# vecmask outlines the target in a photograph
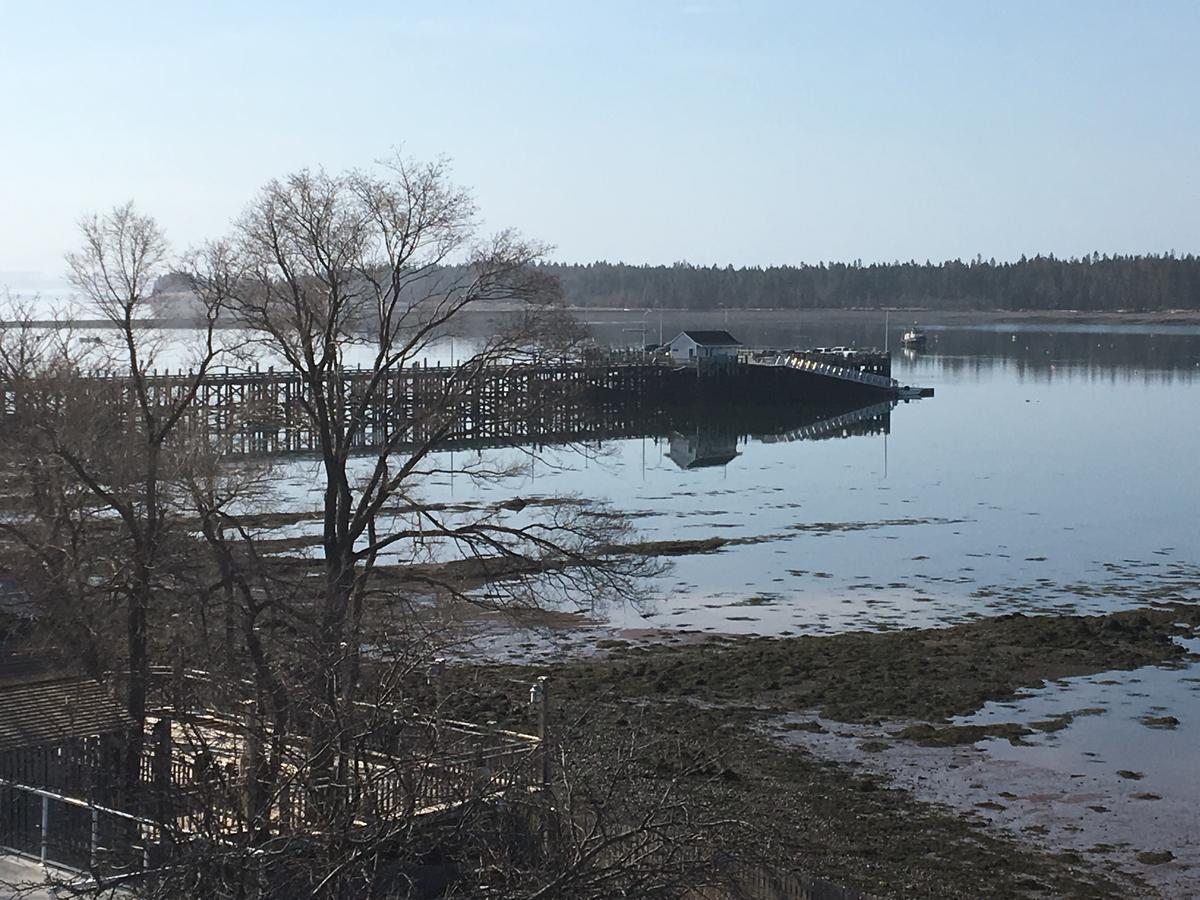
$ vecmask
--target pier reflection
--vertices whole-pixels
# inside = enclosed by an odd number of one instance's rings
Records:
[[[664,411],[656,436],[664,439],[668,445],[667,455],[680,469],[689,470],[728,465],[740,455],[739,447],[750,439],[765,443],[781,443],[890,433],[890,414],[897,402],[889,400],[868,405],[828,404],[813,406],[735,407],[730,405],[701,407]]]
[[[579,404],[557,409],[553,422],[524,420],[519,427],[481,437],[455,435],[435,443],[434,450],[477,450],[523,446],[538,449],[555,446],[596,445],[610,441],[644,438],[667,443],[669,457],[682,469],[688,470],[729,464],[740,455],[739,447],[752,440],[764,443],[782,443],[890,433],[890,415],[897,401],[889,400],[867,404],[850,400],[809,403],[745,404],[727,400],[679,404],[644,406],[634,403]],[[233,436],[238,445],[230,450],[237,455],[304,455],[313,452],[309,442],[297,440],[295,434],[282,439],[279,433],[245,430]],[[356,453],[376,453],[382,444],[369,439],[378,432],[367,432],[354,448]],[[397,453],[410,452],[413,444],[402,440],[393,445]]]
[[[737,435],[724,432],[698,428],[694,433],[685,434],[674,431],[669,437],[669,446],[668,457],[682,470],[721,466],[730,462],[739,455]]]

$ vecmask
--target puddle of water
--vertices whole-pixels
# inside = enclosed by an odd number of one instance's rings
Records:
[[[973,715],[954,720],[962,725],[1007,722],[1057,724],[1068,721],[1067,726],[1026,738],[1027,746],[991,739],[978,744],[989,760],[1035,773],[1045,788],[1013,800],[1003,819],[1080,828],[1072,837],[1072,844],[1106,844],[1174,854],[1171,872],[1178,870],[1177,886],[1200,892],[1200,732],[1200,665],[1194,663],[1176,668],[1154,667],[1068,679],[1022,694],[1013,704],[988,704]],[[1194,652],[1200,647],[1200,639],[1183,642]],[[1087,807],[1074,816],[1063,807]]]
[[[977,814],[1047,847],[1075,849],[1098,863],[1137,873],[1170,896],[1200,896],[1200,687],[1200,662],[1175,667],[1150,667],[1063,680],[1020,695],[1013,702],[989,703],[972,715],[954,719],[955,724],[1041,723],[1057,730],[1037,731],[1020,745],[996,738],[961,747],[923,748],[889,738],[906,723],[889,723],[886,727],[849,725],[817,719],[826,730],[820,733],[785,729],[788,722],[812,721],[817,717],[794,714],[778,721],[776,736],[826,757],[857,765],[888,777],[917,796]],[[1138,860],[1139,852],[1171,853],[1171,861],[1153,866]],[[1200,638],[1181,641],[1193,652],[1200,651]],[[1154,725],[1169,716],[1170,726]]]

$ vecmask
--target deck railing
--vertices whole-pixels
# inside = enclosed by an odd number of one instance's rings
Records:
[[[355,704],[355,731],[349,756],[338,757],[338,766],[345,774],[346,799],[352,808],[361,810],[364,819],[410,815],[425,809],[441,808],[510,790],[535,791],[546,786],[545,744],[540,736],[379,705]],[[216,697],[214,683],[204,671],[174,672],[156,667],[151,682],[150,702],[151,712],[170,725],[169,788],[189,808],[236,794],[246,786],[246,760],[258,754],[251,741],[261,748],[271,745],[270,729],[246,706],[241,717],[216,711],[241,706],[229,697]],[[281,825],[305,820],[312,777],[311,752],[302,721],[280,748],[280,775],[270,816]],[[143,763],[143,781],[166,784],[166,753],[156,758],[150,739]],[[233,818],[241,815],[236,803],[230,803]],[[225,684],[223,689],[236,691],[236,684]]]

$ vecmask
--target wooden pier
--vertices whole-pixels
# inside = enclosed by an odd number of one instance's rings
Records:
[[[354,449],[369,450],[391,441],[399,451],[433,442],[446,449],[567,443],[654,433],[654,422],[674,419],[681,409],[727,404],[852,409],[896,397],[887,354],[877,354],[835,367],[790,357],[787,365],[748,355],[710,365],[675,366],[651,355],[635,351],[597,354],[589,358],[473,368],[469,366],[403,368],[379,382],[371,369],[339,371],[335,382],[315,386],[352,409],[361,404],[361,420],[353,435]],[[219,437],[225,452],[241,455],[308,453],[320,447],[305,408],[315,388],[294,371],[226,371],[205,376],[185,420],[186,429]],[[82,410],[112,410],[114,424],[128,417],[137,406],[131,379],[118,374],[67,381],[61,387]],[[194,376],[180,372],[153,374],[145,379],[150,405],[165,409],[181,402],[192,388]],[[0,384],[0,420],[19,421],[22,416],[36,417],[44,398]]]

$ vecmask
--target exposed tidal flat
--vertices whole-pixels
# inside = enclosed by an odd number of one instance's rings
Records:
[[[1062,709],[1044,709],[1034,697],[1047,679],[1059,687],[1151,682],[1159,676],[1196,672],[1195,656],[1180,639],[1200,626],[1196,604],[1163,603],[1153,609],[1096,616],[1002,616],[948,627],[784,638],[716,636],[664,644],[608,641],[604,655],[539,666],[479,664],[454,668],[449,696],[464,715],[517,723],[527,713],[505,688],[510,679],[550,673],[560,727],[575,734],[580,720],[614,743],[634,733],[663,743],[657,771],[689,779],[730,813],[769,824],[771,852],[808,872],[884,897],[1073,897],[1192,896],[1195,892],[1194,779],[1186,777],[1191,742],[1168,729],[1125,723],[1130,711],[1101,697],[1079,695]],[[1161,739],[1182,737],[1177,768],[1165,768],[1135,743],[1120,749],[1101,741],[1095,763],[1048,764],[1044,743],[1063,740],[1081,723],[1115,723]],[[1015,753],[1027,749],[1036,757],[1019,768],[988,749],[995,743]],[[1014,707],[995,718],[986,714],[1003,703]]]

